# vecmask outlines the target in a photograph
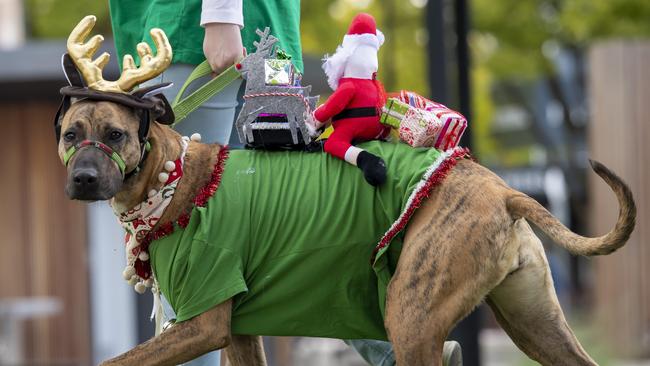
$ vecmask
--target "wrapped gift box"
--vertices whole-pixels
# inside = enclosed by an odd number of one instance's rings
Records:
[[[294,69],[291,60],[281,59],[264,59],[265,69],[265,84],[271,86],[286,86],[293,85],[294,79]]]
[[[382,113],[380,117],[380,122],[385,125],[389,126],[396,129],[399,129],[402,120],[409,110],[410,106],[406,103],[401,102],[398,98],[389,98],[386,103],[386,104],[382,110]]]
[[[442,150],[446,150],[457,146],[467,126],[467,121],[461,114],[452,110],[441,104],[433,102],[412,92],[402,91],[398,97],[389,99],[383,109],[380,122],[397,129],[401,140],[415,147],[432,147]]]
[[[438,106],[433,108],[428,112],[435,114],[443,123],[443,127],[437,137],[434,147],[441,150],[445,150],[456,147],[459,143],[462,136],[467,126],[467,119],[459,113],[450,109],[443,105],[435,103]]]

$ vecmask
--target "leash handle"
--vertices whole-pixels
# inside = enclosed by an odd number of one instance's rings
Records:
[[[176,125],[209,99],[220,92],[232,82],[241,77],[241,73],[237,69],[236,65],[232,65],[220,74],[203,85],[185,98],[182,98],[188,86],[196,80],[213,72],[207,60],[197,66],[191,73],[181,88],[174,101],[172,107],[175,117],[175,121],[172,126]]]

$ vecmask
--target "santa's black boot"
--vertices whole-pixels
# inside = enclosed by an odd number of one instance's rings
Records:
[[[368,183],[374,186],[378,186],[384,183],[386,179],[386,164],[381,158],[366,151],[359,152],[357,159],[357,166],[363,171],[364,177]]]

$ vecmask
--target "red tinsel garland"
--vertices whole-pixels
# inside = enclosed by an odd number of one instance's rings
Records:
[[[193,199],[194,207],[204,207],[209,199],[213,196],[220,184],[226,161],[228,157],[228,152],[227,147],[222,147],[219,152],[210,180],[205,186],[199,189]],[[189,223],[191,212],[187,212],[180,215],[175,222],[170,221],[159,225],[157,229],[149,233],[144,239],[142,243],[139,247],[140,251],[148,253],[148,246],[154,241],[172,234],[175,229],[175,224],[182,228],[186,228]],[[151,277],[151,270],[150,261],[142,261],[136,258],[135,267],[137,275],[146,280]]]
[[[433,188],[441,183],[446,177],[449,172],[456,164],[458,160],[465,158],[471,158],[470,150],[465,148],[457,150],[438,166],[436,170],[427,180],[425,184],[415,195],[413,200],[409,206],[405,208],[404,214],[400,217],[399,222],[388,231],[382,238],[373,251],[371,258],[371,264],[374,264],[378,252],[389,244],[397,234],[403,230],[416,210],[426,198],[428,198]]]
[[[194,198],[194,205],[200,207],[204,207],[207,202],[212,196],[215,192],[220,184],[223,172],[224,166],[223,162],[224,162],[228,155],[227,148],[223,147],[219,152],[218,161],[212,173],[211,181],[205,186],[200,189],[197,194]]]

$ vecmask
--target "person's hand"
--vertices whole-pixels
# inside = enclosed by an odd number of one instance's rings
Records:
[[[215,74],[219,74],[229,67],[241,60],[244,55],[244,49],[241,37],[240,28],[237,24],[223,23],[209,23],[205,25],[205,35],[203,45],[203,50],[207,60]]]

